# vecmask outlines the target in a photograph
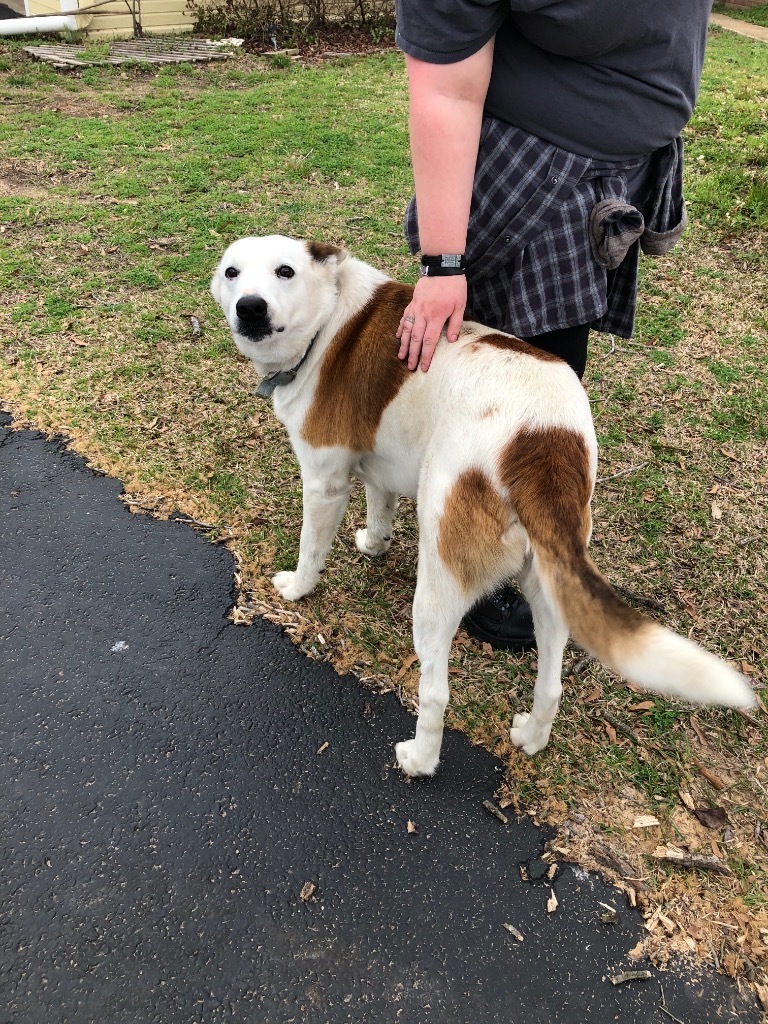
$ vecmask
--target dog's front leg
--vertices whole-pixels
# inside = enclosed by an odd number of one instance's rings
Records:
[[[275,575],[272,580],[273,585],[285,600],[295,601],[311,592],[316,585],[325,566],[325,561],[348,504],[351,487],[349,476],[345,475],[329,480],[305,479],[303,489],[303,521],[300,540],[299,560],[295,571],[284,571]]]

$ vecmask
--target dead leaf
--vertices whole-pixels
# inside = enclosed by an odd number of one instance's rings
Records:
[[[696,808],[692,811],[702,825],[710,829],[720,829],[725,827],[728,823],[728,819],[726,811],[721,807],[706,807]]]
[[[655,701],[651,700],[647,700],[631,706],[627,709],[633,712],[637,712],[655,709],[656,705]]]
[[[722,508],[715,502],[711,502],[711,510],[712,518],[716,520],[720,520],[722,518],[723,514]]]
[[[617,734],[615,728],[611,724],[607,722],[603,722],[604,728],[607,735],[610,740],[613,744],[617,743]]]
[[[312,898],[316,891],[316,887],[314,883],[308,882],[304,884],[300,893],[300,898],[303,902],[307,902]]]
[[[415,653],[406,658],[402,664],[395,678],[398,680],[402,678],[418,659],[418,655]]]

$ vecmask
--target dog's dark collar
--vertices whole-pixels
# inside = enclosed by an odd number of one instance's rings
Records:
[[[292,383],[301,367],[306,360],[320,332],[313,337],[301,360],[293,368],[276,372],[268,375],[263,378],[256,389],[255,396],[266,399],[271,398],[275,390],[279,387]]]

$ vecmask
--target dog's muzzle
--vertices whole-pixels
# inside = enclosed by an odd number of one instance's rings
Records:
[[[271,334],[272,330],[268,305],[265,299],[256,295],[240,297],[234,308],[238,318],[238,333],[253,341],[257,341]]]

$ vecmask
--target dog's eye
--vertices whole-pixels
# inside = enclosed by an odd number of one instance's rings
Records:
[[[277,276],[284,279],[289,279],[294,276],[295,272],[290,266],[282,265],[277,268],[276,273]]]
[[[238,277],[240,272],[237,268],[231,266],[227,267],[224,273],[227,279],[234,279]]]

